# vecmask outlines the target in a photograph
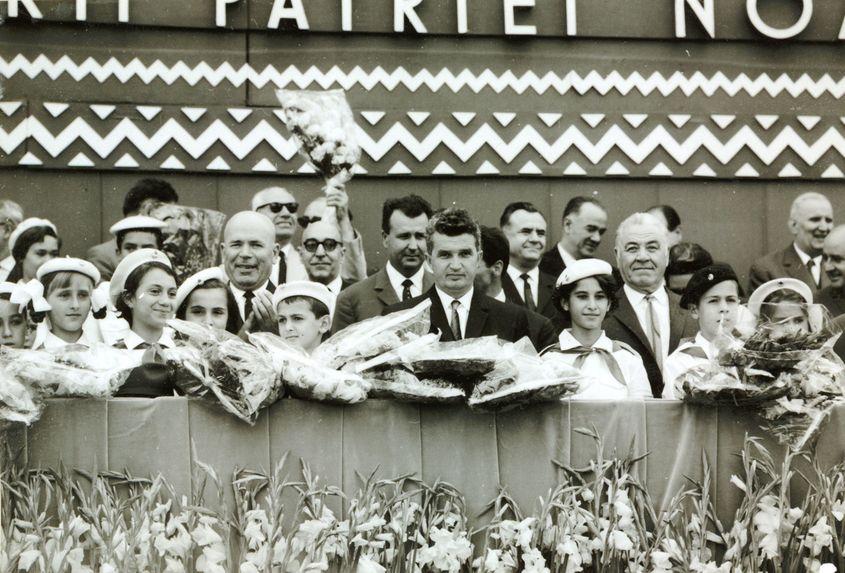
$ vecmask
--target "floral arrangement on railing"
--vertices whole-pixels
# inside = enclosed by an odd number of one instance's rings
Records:
[[[412,572],[649,572],[691,571],[705,573],[832,571],[845,568],[845,463],[823,469],[812,454],[790,451],[780,466],[756,439],[747,439],[741,455],[743,474],[731,476],[731,483],[745,494],[732,523],[722,524],[716,516],[711,493],[711,474],[705,458],[703,479],[678,492],[664,512],[658,512],[635,468],[644,456],[605,457],[601,438],[593,431],[579,430],[595,439],[597,455],[587,468],[573,468],[553,461],[560,470],[560,484],[541,499],[533,514],[524,514],[504,488],[485,510],[488,525],[472,530],[462,494],[448,483],[425,484],[409,474],[391,479],[361,476],[361,489],[349,498],[336,487],[323,485],[304,463],[299,480],[289,480],[285,458],[268,474],[237,470],[233,481],[234,505],[226,506],[221,478],[209,467],[195,459],[192,497],[179,496],[163,478],[143,479],[111,472],[79,479],[69,470],[6,470],[2,480],[2,520],[0,524],[0,570],[43,572],[265,572],[354,571],[358,573]],[[791,506],[789,492],[799,459],[807,463],[802,475],[809,490],[799,506]],[[203,493],[214,485],[217,497],[208,504]]]

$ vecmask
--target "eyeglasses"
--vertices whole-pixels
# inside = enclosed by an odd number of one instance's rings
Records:
[[[333,239],[326,239],[322,241],[319,241],[315,239],[309,239],[303,242],[303,246],[307,252],[313,253],[317,251],[318,248],[321,244],[326,252],[333,252],[340,244],[339,242]]]
[[[299,205],[297,202],[292,202],[282,203],[274,202],[266,205],[270,210],[274,214],[281,212],[282,208],[287,208],[289,213],[295,213],[298,211]]]
[[[322,217],[320,216],[310,216],[305,215],[297,218],[298,223],[304,230],[309,224],[314,223],[321,221]]]

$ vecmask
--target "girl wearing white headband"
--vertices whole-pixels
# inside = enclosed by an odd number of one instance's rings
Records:
[[[226,284],[227,279],[224,272],[218,267],[212,267],[201,271],[187,278],[177,291],[176,300],[176,317],[179,319],[204,325],[221,330],[226,330],[229,315],[228,308],[229,304],[228,291]]]
[[[21,282],[25,283],[36,278],[37,269],[44,263],[53,258],[58,257],[61,247],[61,241],[57,234],[57,230],[54,224],[47,219],[29,218],[22,221],[9,236],[9,249],[15,262],[14,266],[7,279],[10,282]]]
[[[100,335],[95,318],[103,318],[107,300],[98,299],[94,288],[100,279],[100,273],[90,262],[75,258],[53,258],[42,265],[37,272],[37,278],[43,288],[44,296],[51,307],[42,321],[40,316],[36,315],[32,318],[38,323],[33,349],[47,348],[58,348],[68,344],[80,344],[87,346],[100,341]],[[94,316],[90,315],[93,308]]]
[[[563,314],[571,319],[571,327],[562,331],[559,337],[559,343],[548,348],[545,352],[558,352],[571,365],[579,369],[584,379],[576,398],[596,400],[620,400],[652,397],[651,387],[641,358],[629,345],[610,339],[604,332],[602,324],[607,314],[616,304],[616,285],[612,275],[612,268],[607,262],[597,259],[580,259],[568,265],[557,280],[554,296],[555,304]]]

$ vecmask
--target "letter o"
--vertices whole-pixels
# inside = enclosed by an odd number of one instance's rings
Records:
[[[747,14],[753,26],[761,33],[768,37],[775,39],[786,39],[794,37],[804,31],[812,18],[813,8],[812,0],[802,0],[802,12],[797,22],[788,28],[781,29],[770,26],[761,19],[758,10],[758,0],[746,0]]]

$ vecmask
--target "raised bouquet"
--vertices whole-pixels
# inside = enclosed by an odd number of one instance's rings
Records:
[[[171,204],[155,203],[145,207],[143,214],[156,218],[166,223],[162,248],[170,260],[179,282],[201,270],[215,266],[218,262],[223,226],[226,218],[225,214],[215,210]]]
[[[179,320],[171,320],[170,325],[183,337],[179,347],[162,350],[163,356],[171,371],[175,385],[187,395],[212,401],[239,418],[251,424],[255,423],[261,410],[275,402],[283,393],[283,385],[268,354],[227,332]]]
[[[328,368],[310,357],[301,350],[288,344],[277,335],[262,332],[249,334],[250,341],[270,358],[275,371],[291,395],[304,399],[328,402],[348,404],[360,402],[366,399],[371,385],[357,374]]]

